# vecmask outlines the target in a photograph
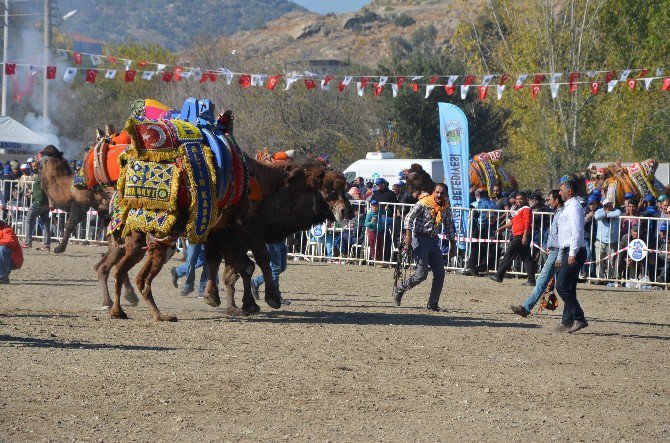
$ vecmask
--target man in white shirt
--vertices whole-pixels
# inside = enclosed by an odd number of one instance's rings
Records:
[[[586,246],[583,233],[584,233],[585,214],[582,206],[576,197],[582,187],[577,179],[569,179],[560,185],[560,195],[566,203],[558,228],[558,236],[559,252],[556,264],[557,271],[556,276],[556,289],[565,304],[561,324],[556,328],[556,332],[564,332],[573,333],[588,326],[576,295],[576,289],[580,271],[586,260]]]

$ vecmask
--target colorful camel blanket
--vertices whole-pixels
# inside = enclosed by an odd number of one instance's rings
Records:
[[[121,204],[131,208],[139,208],[174,211],[177,207],[177,195],[179,187],[180,170],[175,163],[160,163],[129,159],[117,184],[117,188],[122,196]]]

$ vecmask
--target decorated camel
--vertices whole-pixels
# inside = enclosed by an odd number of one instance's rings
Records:
[[[108,254],[108,260],[98,266],[99,276],[116,265],[114,299],[110,314],[117,319],[126,317],[120,305],[121,286],[130,269],[146,255],[146,260],[136,279],[138,288],[148,305],[154,319],[158,321],[175,321],[176,317],[160,313],[153,298],[151,283],[164,264],[177,238],[185,234],[191,242],[205,242],[209,234],[229,227],[238,228],[242,222],[238,214],[253,207],[262,195],[269,196],[284,184],[291,166],[265,164],[251,159],[242,153],[231,134],[220,131],[214,124],[212,103],[206,100],[188,99],[178,119],[159,120],[130,119],[125,128],[132,138],[131,146],[120,159],[121,173],[117,186],[118,191],[112,204],[112,211],[109,231],[115,237],[111,247],[123,248],[123,254],[119,259],[117,250]],[[332,208],[337,212],[336,219],[345,218],[348,202],[345,197],[343,181],[341,190],[334,189],[332,182],[324,180],[331,187],[322,193],[332,200]],[[271,282],[269,258],[263,242],[263,249],[254,256],[267,281]],[[280,308],[279,291],[270,284],[266,289],[265,301],[273,308]],[[208,293],[212,304],[220,303],[215,285]],[[237,270],[244,271],[244,265]]]
[[[655,158],[651,158],[644,161],[633,163],[628,166],[622,166],[621,161],[611,164],[604,168],[599,169],[594,167],[587,172],[590,178],[587,183],[589,193],[596,189],[603,189],[605,193],[604,197],[614,202],[615,205],[623,204],[625,193],[631,193],[639,197],[643,197],[649,194],[656,198],[662,193],[664,189],[662,184],[655,176],[655,174],[658,164]]]
[[[518,190],[518,183],[514,177],[508,173],[502,165],[503,159],[503,150],[496,150],[491,152],[474,155],[469,164],[470,186],[476,189],[486,189],[491,196],[496,185],[507,191]]]

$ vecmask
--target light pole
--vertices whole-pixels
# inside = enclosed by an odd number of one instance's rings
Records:
[[[47,70],[46,68],[49,64],[49,53],[51,45],[51,0],[44,0],[44,65],[45,67],[44,71],[43,92],[43,129],[46,134],[49,124],[49,82],[47,78]]]
[[[9,0],[4,0],[4,20],[3,43],[3,66],[6,66],[7,62],[9,31],[8,33],[9,19]],[[1,115],[6,116],[7,114],[7,103],[8,81],[7,76],[3,71],[2,86],[2,90]]]

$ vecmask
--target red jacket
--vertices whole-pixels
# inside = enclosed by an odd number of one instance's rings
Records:
[[[10,258],[15,268],[20,269],[24,261],[24,259],[21,246],[16,235],[11,226],[0,220],[0,246],[6,246],[10,248]]]
[[[530,234],[532,219],[532,210],[528,206],[524,206],[518,210],[516,214],[512,219],[512,236],[519,236],[523,235],[524,231],[528,230]]]

